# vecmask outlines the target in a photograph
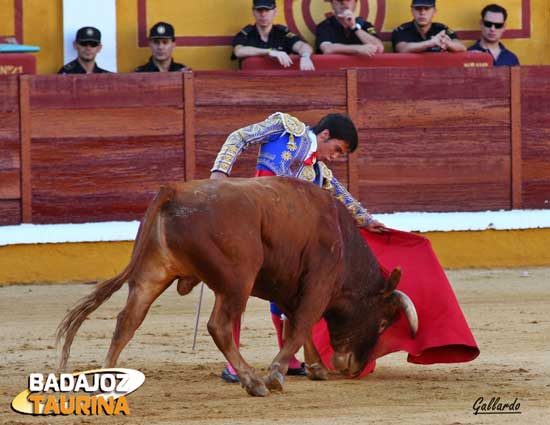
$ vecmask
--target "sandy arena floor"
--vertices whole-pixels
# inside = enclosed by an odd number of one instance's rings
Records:
[[[550,424],[550,315],[550,268],[533,269],[453,271],[448,273],[481,350],[480,358],[468,364],[420,366],[407,363],[405,353],[397,353],[379,360],[375,373],[361,380],[349,380],[334,374],[328,382],[311,382],[304,378],[287,378],[285,392],[261,399],[249,397],[239,385],[223,383],[218,376],[225,362],[207,333],[206,323],[213,299],[209,292],[201,320],[197,351],[191,351],[194,316],[198,290],[186,297],[178,297],[174,285],[155,303],[140,330],[122,354],[118,366],[141,370],[147,376],[144,385],[128,397],[131,417],[35,417],[16,414],[10,408],[11,400],[26,387],[29,372],[54,372],[57,359],[53,336],[56,326],[68,308],[92,288],[84,285],[24,286],[0,287],[0,315],[2,344],[0,348],[0,424],[272,424],[329,425],[347,424]],[[124,288],[84,323],[74,343],[69,366],[72,370],[85,370],[99,366],[105,356],[115,323],[115,318],[125,301],[126,292]],[[244,356],[258,369],[265,368],[276,353],[275,336],[264,300],[251,299],[246,313],[242,338]],[[521,414],[493,415],[473,415],[472,404],[479,398],[500,397],[502,402],[519,401]]]

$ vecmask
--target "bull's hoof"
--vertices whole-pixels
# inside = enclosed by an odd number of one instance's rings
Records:
[[[268,389],[272,391],[278,392],[282,392],[283,390],[284,376],[280,371],[276,370],[272,370],[269,375],[268,375],[264,377],[264,381]]]
[[[262,380],[256,377],[252,377],[245,380],[244,379],[241,381],[243,386],[249,395],[256,397],[265,397],[269,395],[269,391],[268,389]]]
[[[327,380],[328,378],[328,373],[325,367],[322,365],[318,363],[314,363],[310,365],[306,364],[305,369],[306,367],[306,372],[308,379],[316,381],[317,380]]]

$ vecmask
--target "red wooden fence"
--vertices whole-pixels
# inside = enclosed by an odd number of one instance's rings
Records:
[[[15,76],[0,77],[0,224],[12,224],[21,222],[21,184],[20,180],[21,172],[21,152],[19,94],[19,79]]]
[[[215,72],[73,76],[9,76],[0,78],[0,225],[24,222],[51,223],[138,219],[159,186],[164,183],[207,177],[218,149],[233,129],[261,120],[274,111],[286,111],[312,124],[328,112],[346,112],[354,118],[360,133],[360,151],[330,168],[372,212],[411,211],[469,211],[520,208],[550,208],[550,67],[478,69],[381,68],[305,73],[288,71],[252,72]],[[233,175],[251,176],[256,152],[248,151],[238,163]]]

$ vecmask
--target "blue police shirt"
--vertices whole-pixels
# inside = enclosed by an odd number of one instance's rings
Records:
[[[516,66],[520,65],[519,61],[517,57],[514,53],[507,49],[505,47],[502,43],[499,43],[499,48],[500,46],[501,51],[496,61],[493,57],[494,66]],[[482,47],[479,39],[474,45],[468,48],[468,51],[481,51],[490,54],[490,50]]]

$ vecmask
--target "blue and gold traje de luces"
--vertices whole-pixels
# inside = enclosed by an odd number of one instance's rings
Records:
[[[373,220],[367,211],[346,189],[333,175],[330,169],[321,161],[314,162],[311,166],[304,164],[310,150],[312,142],[309,137],[306,125],[291,115],[278,112],[268,117],[265,121],[242,128],[230,134],[220,151],[211,171],[219,171],[229,175],[237,157],[250,146],[260,144],[257,165],[257,170],[267,170],[279,176],[291,176],[312,182],[322,187],[343,203],[359,225],[363,226]]]

